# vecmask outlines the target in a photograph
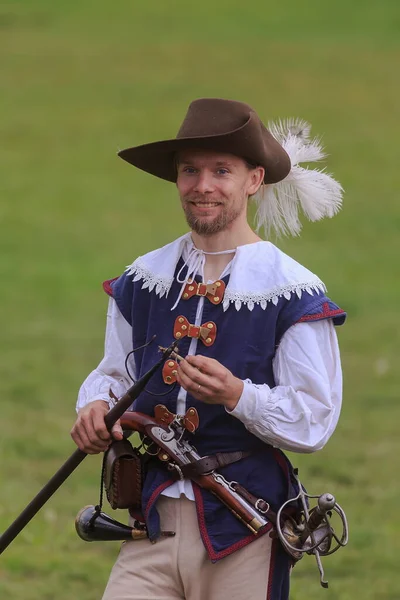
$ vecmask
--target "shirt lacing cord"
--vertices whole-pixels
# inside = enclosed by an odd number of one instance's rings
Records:
[[[207,252],[197,248],[193,245],[189,252],[189,253],[182,266],[178,272],[176,278],[177,282],[182,284],[176,301],[172,307],[171,311],[175,309],[181,298],[187,283],[194,278],[197,273],[203,273],[206,259],[206,255],[216,255],[231,254],[236,252],[236,249],[225,250],[216,252]],[[186,278],[185,276],[182,280],[181,276],[186,266],[187,268]]]

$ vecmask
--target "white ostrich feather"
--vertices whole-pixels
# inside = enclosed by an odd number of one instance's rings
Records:
[[[268,122],[268,130],[282,146],[289,135],[302,140],[305,142],[309,141],[311,126],[309,123],[301,119],[289,118],[285,120],[280,120],[277,122]]]
[[[299,217],[299,206],[310,221],[316,221],[326,217],[332,217],[340,210],[342,203],[342,187],[334,178],[323,170],[304,168],[298,164],[319,161],[326,157],[319,138],[310,139],[311,124],[299,119],[289,119],[275,123],[268,123],[268,129],[287,152],[291,160],[292,167],[287,177],[276,184],[262,185],[258,192],[253,197],[257,205],[257,211],[256,215],[257,229],[264,228],[268,237],[273,230],[279,235],[298,235],[301,230],[301,223]]]

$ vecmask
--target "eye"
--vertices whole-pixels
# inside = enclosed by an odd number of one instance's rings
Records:
[[[218,175],[225,175],[229,173],[228,169],[224,168],[219,168],[217,171]]]
[[[194,167],[189,166],[185,166],[182,170],[184,173],[193,174],[197,171],[196,170]]]

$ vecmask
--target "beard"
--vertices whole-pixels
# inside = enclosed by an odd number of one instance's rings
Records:
[[[194,232],[205,237],[210,236],[225,230],[239,217],[243,210],[243,203],[233,206],[227,206],[222,199],[216,198],[211,199],[198,194],[196,195],[192,195],[181,198],[182,205],[188,225]],[[218,202],[222,205],[222,208],[217,216],[213,220],[200,216],[194,215],[191,202],[203,201]]]

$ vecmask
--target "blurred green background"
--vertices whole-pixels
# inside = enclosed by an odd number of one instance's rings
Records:
[[[321,590],[314,560],[306,557],[293,571],[292,600],[332,599],[399,600],[400,592],[397,563],[400,551],[398,510],[399,402],[399,225],[399,111],[400,6],[397,0],[281,2],[225,0],[194,3],[181,1],[89,0],[3,0],[0,6],[0,236],[1,312],[0,531],[4,530],[74,448],[68,434],[74,419],[75,397],[81,382],[102,357],[106,303],[100,282],[119,274],[136,256],[165,243],[186,231],[174,186],[136,170],[115,157],[119,148],[174,136],[191,99],[215,95],[251,103],[264,120],[295,115],[310,121],[316,134],[321,134],[329,153],[328,168],[346,188],[344,210],[333,220],[304,226],[302,238],[278,241],[278,245],[326,281],[330,296],[350,313],[347,324],[339,333],[343,360],[345,391],[343,413],[337,431],[325,449],[311,456],[291,456],[311,492],[333,491],[346,510],[351,530],[350,546],[325,561],[330,591]],[[100,457],[90,457],[0,558],[0,598],[32,600],[99,599],[119,544],[85,544],[74,534],[73,520],[80,507],[97,501]]]

